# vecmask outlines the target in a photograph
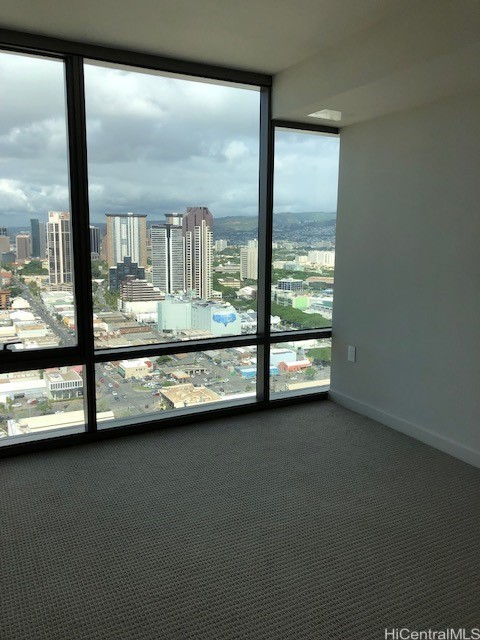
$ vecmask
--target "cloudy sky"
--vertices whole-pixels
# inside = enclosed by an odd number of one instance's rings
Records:
[[[238,215],[257,215],[258,179],[259,92],[252,90],[88,65],[85,70],[89,172],[90,208],[92,221],[104,221],[105,213],[135,212],[148,214],[150,219],[159,220],[169,211],[183,212],[187,206],[208,206],[215,217]],[[0,224],[19,226],[35,216],[46,220],[47,210],[69,210],[63,67],[58,61],[0,53]],[[276,142],[275,211],[334,211],[336,207],[338,160],[338,139],[287,132],[278,132]]]

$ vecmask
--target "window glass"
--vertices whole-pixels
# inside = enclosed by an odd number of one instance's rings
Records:
[[[12,351],[18,350],[72,346],[76,343],[76,319],[74,293],[73,260],[68,168],[64,67],[63,61],[1,52],[0,57],[0,257],[0,343],[12,343]]]
[[[58,434],[81,432],[85,430],[85,421],[83,397],[84,389],[83,366],[74,366],[32,370],[0,374],[0,445],[19,439],[38,439],[54,431]],[[99,420],[105,419],[105,415],[99,414]]]
[[[94,305],[94,328],[97,347],[121,347],[255,332],[258,256],[259,92],[255,89],[144,72],[137,69],[88,64],[85,68]]]
[[[150,414],[166,415],[172,411],[200,408],[204,405],[243,400],[254,399],[256,392],[256,347],[251,347],[222,349],[145,358],[135,358],[103,363],[96,366],[97,407],[100,417],[110,412],[108,419],[110,424],[106,421],[99,422],[99,428],[111,426],[115,420],[142,416]]]
[[[275,151],[272,283],[272,331],[279,331],[323,328],[331,326],[334,284],[336,208],[337,204],[339,140],[335,137],[309,132],[277,129],[275,135]]]
[[[278,394],[299,394],[307,392],[328,390],[330,385],[331,339],[312,339],[301,341],[293,341],[274,344],[270,351],[270,389],[273,397]]]

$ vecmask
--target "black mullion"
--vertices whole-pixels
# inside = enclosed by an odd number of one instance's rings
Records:
[[[273,127],[278,128],[303,131],[315,133],[322,133],[327,134],[338,135],[340,131],[339,127],[325,125],[321,124],[292,122],[293,121],[273,120]]]
[[[261,340],[257,352],[257,401],[262,402],[268,402],[269,398],[270,372],[270,336],[272,237],[273,195],[273,172],[274,150],[273,128],[271,122],[271,89],[262,87],[260,97],[260,148],[259,205],[258,258],[257,307],[257,330]]]
[[[0,374],[37,369],[45,369],[66,366],[70,366],[82,364],[84,357],[84,353],[77,349],[64,349],[58,348],[55,350],[49,350],[48,352],[41,350],[28,350],[24,352],[12,354],[10,351],[8,356],[0,357]]]
[[[84,79],[83,72],[83,59],[79,56],[68,56],[66,60],[66,84],[69,151],[72,240],[74,255],[74,273],[76,308],[76,319],[78,342],[83,354],[83,362],[85,371],[84,380],[86,391],[84,395],[84,407],[88,431],[96,431],[95,378],[93,320],[93,308],[91,276],[88,184]]]
[[[190,353],[199,351],[214,350],[256,345],[260,342],[260,338],[255,334],[250,335],[234,336],[201,340],[172,342],[121,348],[102,349],[95,352],[94,358],[96,362],[103,362],[125,358],[134,358],[183,353]]]
[[[326,328],[324,329],[317,329],[293,331],[272,332],[271,337],[271,343],[280,342],[297,341],[311,339],[315,339],[330,338],[332,335],[332,328]]]

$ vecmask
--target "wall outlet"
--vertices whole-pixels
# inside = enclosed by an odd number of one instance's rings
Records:
[[[348,361],[353,362],[357,361],[356,360],[356,348],[355,346],[349,345],[348,348]]]

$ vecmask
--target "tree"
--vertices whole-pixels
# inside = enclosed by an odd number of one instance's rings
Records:
[[[279,316],[285,323],[304,329],[310,329],[327,327],[331,327],[331,321],[316,313],[311,314],[307,314],[299,310],[292,307],[286,307],[272,302],[271,307],[271,314],[274,316]]]
[[[20,287],[16,286],[12,286],[10,289],[10,297],[13,298],[17,297],[21,297],[23,291]]]
[[[42,260],[31,260],[30,262],[25,264],[19,271],[19,275],[23,276],[28,275],[48,275],[48,270],[42,266]]]
[[[331,361],[331,347],[318,347],[320,348],[309,349],[307,354],[309,358],[313,358],[313,364],[329,364]]]
[[[309,367],[305,372],[305,378],[308,380],[312,380],[314,379],[316,375],[316,371],[314,367]]]
[[[102,279],[108,271],[108,265],[106,261],[100,260],[92,260],[91,265],[92,265],[91,270],[93,280],[94,279]]]
[[[111,290],[107,290],[104,294],[104,298],[107,305],[108,306],[112,309],[117,310],[117,303],[120,297],[119,293]]]
[[[28,288],[32,294],[32,295],[37,296],[39,295],[40,289],[37,283],[32,281],[28,284]]]
[[[44,399],[39,402],[37,406],[39,411],[44,415],[50,413],[52,413],[51,412],[53,408],[53,403],[48,399]]]

